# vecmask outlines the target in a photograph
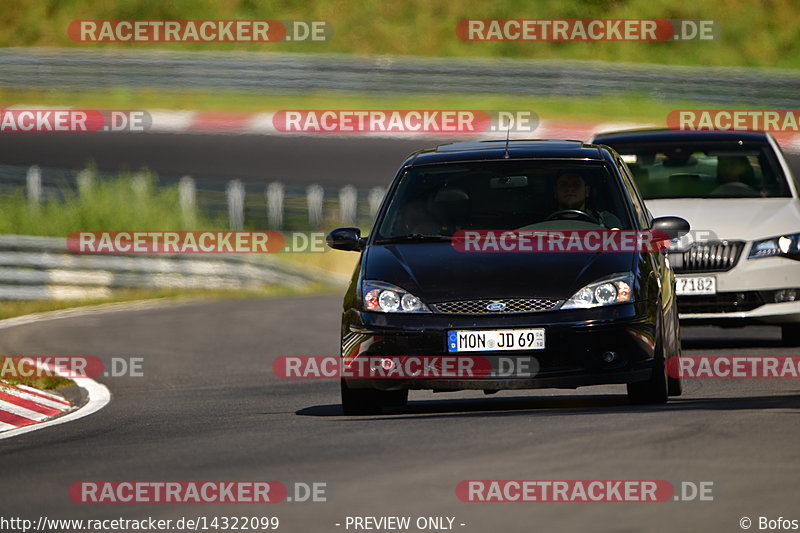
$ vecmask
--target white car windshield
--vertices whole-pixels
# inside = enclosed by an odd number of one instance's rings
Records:
[[[757,144],[735,144],[729,143],[680,143],[630,144],[612,143],[612,147],[619,152],[629,167],[644,199],[673,198],[724,198],[747,197],[791,197],[791,192],[784,174],[770,146]]]

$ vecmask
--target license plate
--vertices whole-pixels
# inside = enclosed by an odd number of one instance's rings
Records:
[[[676,277],[676,291],[677,295],[693,295],[716,294],[716,278],[712,276],[689,276],[685,277]]]
[[[543,328],[531,329],[485,330],[464,330],[448,332],[448,352],[496,351],[519,350],[540,350],[545,348],[545,332]]]

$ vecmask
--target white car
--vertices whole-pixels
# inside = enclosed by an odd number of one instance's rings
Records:
[[[686,218],[693,231],[681,240],[670,244],[668,255],[670,263],[677,275],[676,287],[680,320],[685,323],[730,326],[765,324],[781,326],[784,344],[793,346],[800,345],[800,189],[774,137],[763,132],[684,132],[660,129],[611,132],[596,135],[591,142],[614,148],[626,163],[648,208],[655,217],[667,214]]]

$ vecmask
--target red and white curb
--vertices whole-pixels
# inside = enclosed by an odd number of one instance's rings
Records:
[[[14,386],[0,381],[0,431],[18,428],[37,423],[62,414],[72,408],[72,404],[60,396],[23,385]]]
[[[273,124],[274,113],[246,113],[152,110],[148,112],[152,121],[149,131],[159,133],[216,133],[295,136],[392,138],[399,139],[429,138],[431,139],[449,137],[442,134],[410,132],[380,132],[358,133],[327,132],[323,133],[297,132],[280,132]],[[606,122],[547,120],[542,119],[534,132],[512,133],[510,138],[569,139],[586,141],[595,134],[603,132],[650,127],[666,127],[666,124],[630,122]],[[800,151],[800,134],[779,132],[773,134],[780,145],[786,150],[795,152]],[[476,139],[495,139],[504,137],[504,132],[482,132],[468,137]]]
[[[76,409],[68,402],[59,396],[23,385],[15,386],[0,385],[0,440],[16,436],[82,418],[102,409],[110,400],[110,392],[105,386],[89,378],[73,378],[74,383],[85,391],[88,399],[86,403]],[[57,368],[48,367],[48,370],[59,372]],[[4,327],[0,322],[0,328]]]

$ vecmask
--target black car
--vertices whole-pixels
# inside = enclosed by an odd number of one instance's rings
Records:
[[[604,384],[627,384],[628,396],[635,403],[666,403],[668,395],[681,394],[680,380],[667,374],[667,360],[681,355],[674,291],[674,275],[659,249],[545,251],[510,253],[489,248],[473,254],[464,251],[464,235],[506,231],[639,232],[658,229],[675,239],[689,230],[687,221],[674,217],[650,218],[628,170],[617,153],[606,147],[561,140],[519,140],[452,143],[410,154],[389,188],[370,236],[362,238],[359,228],[338,228],[326,238],[330,247],[362,253],[344,300],[341,335],[341,357],[351,363],[359,358],[384,358],[388,368],[395,356],[478,357],[490,365],[490,371],[479,376],[413,377],[391,378],[360,374],[344,376],[341,381],[342,406],[346,414],[376,413],[384,407],[406,405],[409,389],[432,389],[440,392],[471,389],[492,393],[504,389],[564,388]],[[534,371],[503,374],[497,367],[508,357]]]

